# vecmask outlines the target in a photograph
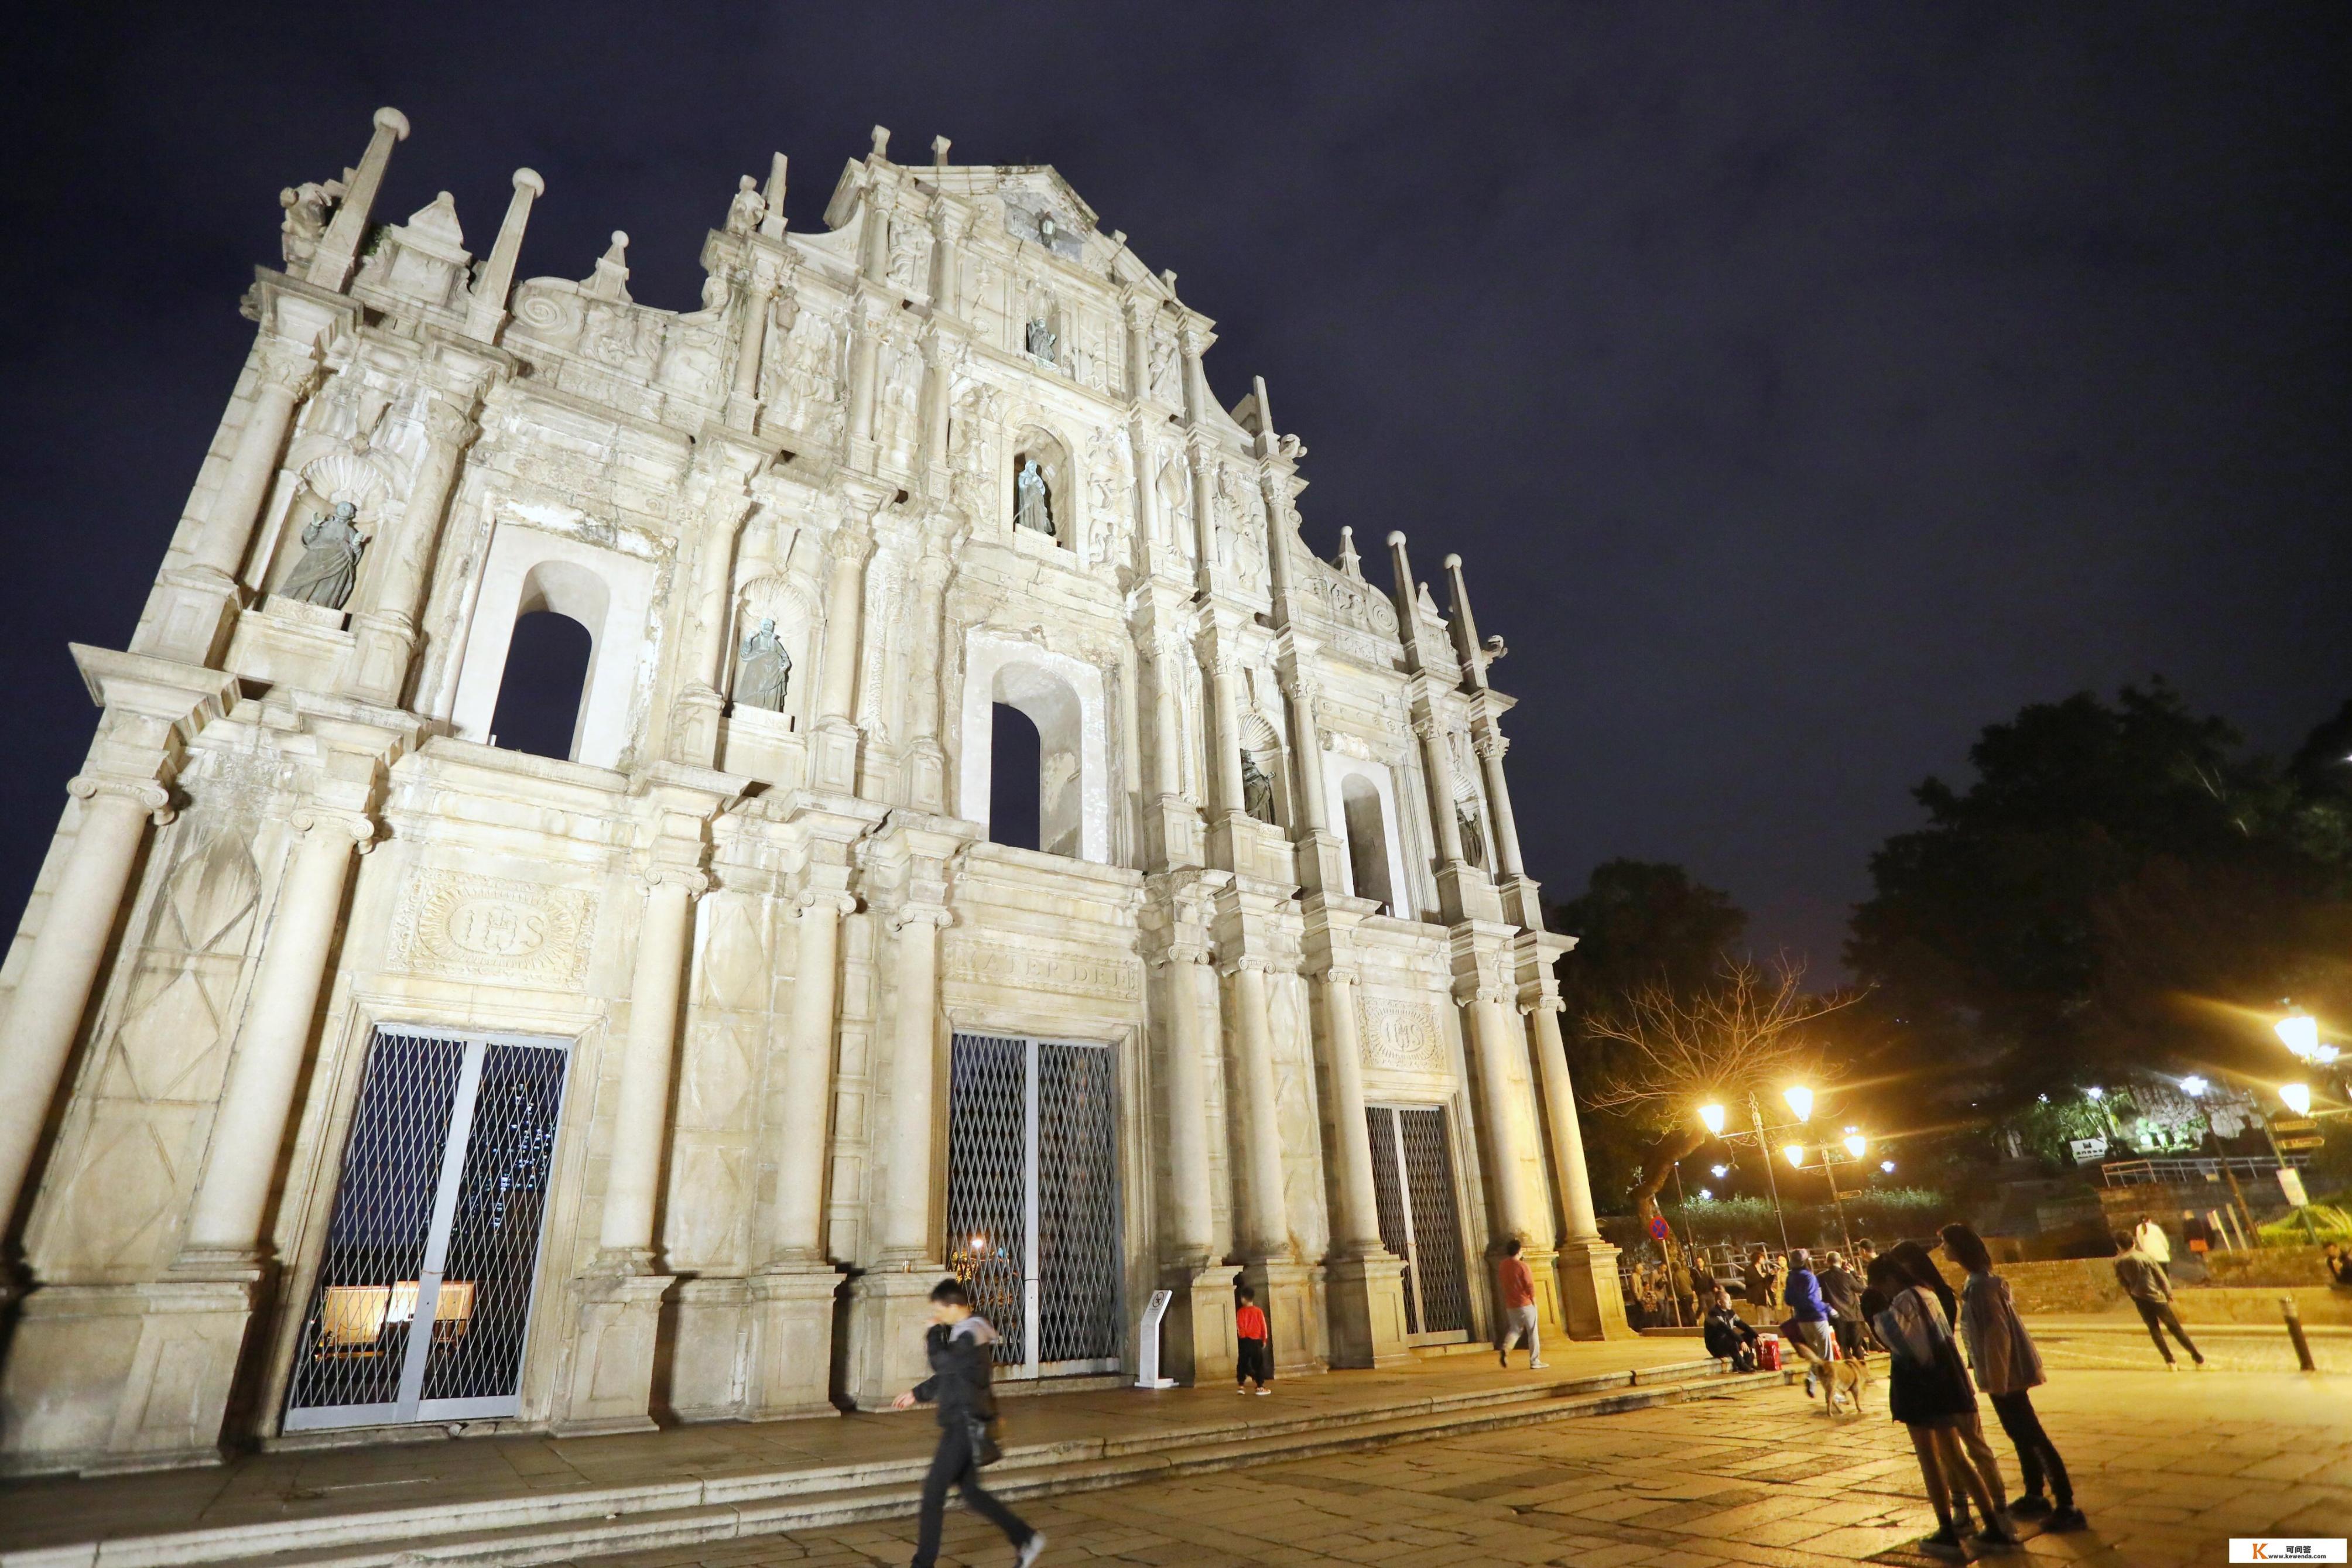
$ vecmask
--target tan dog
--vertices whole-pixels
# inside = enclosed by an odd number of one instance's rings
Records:
[[[1820,1370],[1825,1373],[1825,1405],[1829,1414],[1836,1415],[1841,1395],[1849,1402],[1852,1414],[1858,1416],[1863,1414],[1862,1398],[1870,1383],[1868,1362],[1860,1358],[1842,1357]]]

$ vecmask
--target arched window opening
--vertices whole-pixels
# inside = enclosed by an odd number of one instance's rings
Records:
[[[562,760],[576,759],[584,695],[593,647],[590,629],[573,617],[551,610],[523,614],[515,622],[490,726],[492,743],[503,749]]]
[[[992,704],[989,835],[991,842],[1027,850],[1039,850],[1044,782],[1042,763],[1043,750],[1039,730],[1028,716],[1009,703]]]
[[[1389,873],[1389,857],[1385,821],[1378,791],[1370,782],[1352,773],[1342,779],[1341,791],[1351,879],[1356,896],[1380,902],[1384,912],[1394,913],[1394,901]]]

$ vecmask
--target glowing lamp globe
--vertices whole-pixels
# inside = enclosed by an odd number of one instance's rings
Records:
[[[2300,1013],[2279,1019],[2274,1026],[2275,1032],[2291,1053],[2301,1059],[2311,1059],[2318,1050],[2317,1028],[2316,1020],[2308,1015]]]
[[[1792,1167],[1801,1168],[1804,1159],[1804,1146],[1792,1143],[1784,1148],[1783,1152]]]
[[[1843,1140],[1844,1146],[1853,1159],[1860,1160],[1864,1155],[1867,1147],[1867,1142],[1864,1136],[1857,1132],[1848,1134]]]
[[[2278,1091],[2281,1101],[2299,1116],[2308,1115],[2312,1101],[2311,1092],[2307,1085],[2300,1083],[2291,1083],[2281,1086]]]
[[[1698,1116],[1709,1133],[1719,1135],[1725,1125],[1726,1115],[1724,1108],[1720,1104],[1709,1103],[1698,1107]]]
[[[1800,1121],[1809,1121],[1814,1100],[1813,1091],[1802,1085],[1789,1086],[1784,1091],[1784,1098]]]

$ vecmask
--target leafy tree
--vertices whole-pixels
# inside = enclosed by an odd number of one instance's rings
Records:
[[[2344,954],[2352,954],[2352,767],[2335,772],[2328,759],[2352,748],[2352,705],[2319,731],[2287,768],[2244,754],[2239,735],[2221,719],[2196,714],[2160,680],[2105,702],[2088,693],[2028,708],[1983,731],[1969,755],[1977,777],[1962,791],[1931,777],[1915,791],[1928,826],[1889,839],[1871,860],[1875,896],[1856,910],[1846,955],[1853,973],[1878,989],[1874,1006],[1900,1025],[1901,1047],[1922,1091],[1994,1112],[2129,1061],[2223,1061],[2260,1033],[2262,1012],[2287,994],[2327,999],[2348,1024]]]

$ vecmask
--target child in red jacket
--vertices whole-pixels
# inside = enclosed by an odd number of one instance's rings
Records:
[[[1262,1309],[1255,1304],[1252,1289],[1244,1285],[1239,1288],[1240,1303],[1235,1315],[1238,1349],[1236,1370],[1236,1393],[1247,1394],[1249,1381],[1255,1379],[1257,1395],[1269,1395],[1273,1373],[1267,1321]]]

